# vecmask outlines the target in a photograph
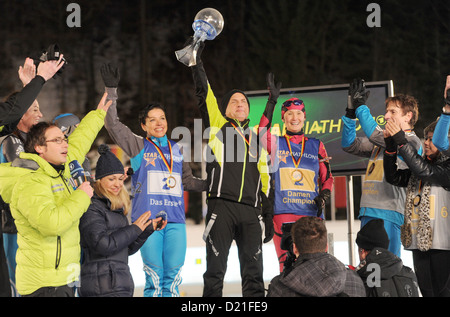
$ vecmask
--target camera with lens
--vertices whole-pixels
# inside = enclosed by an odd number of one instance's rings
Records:
[[[46,49],[48,50],[43,51],[39,58],[34,58],[34,62],[37,68],[40,62],[44,62],[54,60],[59,60],[60,56],[61,56],[61,52],[59,47],[58,44],[52,44]],[[63,57],[61,60],[65,63],[64,64],[59,71],[55,74],[54,79],[58,74],[60,75],[67,64],[67,60]]]
[[[61,53],[58,45],[57,44],[53,44],[49,46],[47,50],[43,52],[39,59],[42,62],[53,60],[59,60]],[[67,62],[63,56],[62,61]]]
[[[283,223],[281,227],[282,235],[280,244],[280,248],[287,251],[286,253],[286,257],[283,266],[283,271],[285,272],[291,268],[294,263],[296,258],[295,254],[293,250],[293,239],[291,233],[291,229],[294,223],[295,222],[285,222],[287,223]]]

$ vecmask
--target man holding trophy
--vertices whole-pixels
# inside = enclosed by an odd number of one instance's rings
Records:
[[[242,288],[243,296],[264,297],[264,289],[262,251],[262,223],[264,218],[266,225],[266,242],[270,241],[273,230],[272,215],[261,215],[262,204],[268,194],[269,178],[267,167],[267,152],[259,146],[257,135],[249,127],[249,103],[244,91],[232,90],[222,98],[220,107],[209,84],[200,56],[206,39],[211,40],[220,33],[223,27],[223,18],[216,9],[206,8],[197,13],[193,27],[196,32],[190,45],[176,52],[178,60],[191,68],[200,110],[205,127],[209,132],[209,152],[212,157],[207,163],[208,182],[210,185],[207,198],[208,210],[206,217],[206,228],[203,237],[206,243],[207,259],[207,267],[204,276],[204,284],[203,297],[222,296],[223,279],[226,272],[228,255],[231,244],[235,239],[238,250],[242,280]]]

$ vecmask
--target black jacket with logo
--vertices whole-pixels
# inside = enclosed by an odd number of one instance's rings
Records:
[[[259,144],[257,135],[249,126],[248,118],[242,122],[224,116],[224,106],[220,109],[209,83],[202,62],[195,66],[191,67],[193,75],[199,107],[205,127],[209,132],[209,138],[207,158],[207,171],[209,187],[208,192],[208,198],[221,198],[260,208],[261,204],[261,191],[268,196],[270,179],[268,174],[267,153]]]
[[[417,279],[415,274],[410,267],[404,266],[402,260],[391,252],[385,249],[376,247],[367,256],[365,260],[358,267],[356,271],[363,281],[366,288],[367,297],[418,297],[419,293]]]

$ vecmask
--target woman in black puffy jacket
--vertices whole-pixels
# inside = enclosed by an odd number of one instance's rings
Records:
[[[402,243],[406,250],[412,250],[414,269],[418,282],[423,297],[450,297],[450,291],[450,218],[448,214],[448,206],[450,206],[450,158],[445,154],[439,151],[433,142],[437,142],[441,138],[448,138],[448,128],[438,134],[438,140],[434,134],[438,123],[435,121],[424,129],[424,157],[418,154],[408,143],[395,124],[387,122],[385,135],[386,145],[386,151],[384,157],[384,168],[387,181],[393,185],[406,187],[406,200],[404,214],[404,223],[401,228],[401,235]],[[401,156],[410,169],[398,169],[395,162],[397,155]]]
[[[90,207],[80,220],[81,245],[83,252],[83,258],[81,266],[80,283],[80,296],[84,297],[101,296],[113,297],[111,296],[132,297],[134,290],[134,284],[128,264],[128,256],[138,251],[152,233],[161,221],[164,228],[165,221],[160,217],[153,220],[149,219],[151,211],[148,211],[130,225],[126,216],[131,207],[130,198],[124,186],[124,181],[126,177],[123,165],[106,145],[101,145],[98,150],[101,155],[97,163],[96,174],[96,181],[94,185],[94,193]]]

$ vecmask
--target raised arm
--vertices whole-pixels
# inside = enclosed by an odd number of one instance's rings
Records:
[[[371,92],[366,90],[366,89],[364,80],[358,78],[353,80],[349,86],[346,113],[342,118],[342,121],[344,125],[343,130],[341,144],[344,151],[348,153],[364,157],[370,157],[374,145],[369,142],[369,138],[372,134],[376,127],[375,121],[372,122],[369,117],[371,113],[365,104]],[[356,122],[357,116],[367,137],[357,137],[356,132]],[[362,111],[361,108],[365,108]]]
[[[204,42],[202,42],[197,53],[197,65],[190,67],[192,72],[195,88],[195,93],[197,97],[198,101],[198,105],[202,118],[205,128],[216,127],[220,127],[227,122],[226,121],[219,109],[216,97],[215,97],[208,80],[201,58],[201,54],[203,50],[204,46]]]
[[[104,119],[111,103],[111,101],[106,102],[106,93],[105,93],[99,103],[96,110],[90,111],[81,121],[79,125],[70,136],[69,141],[69,151],[68,153],[69,157],[68,162],[75,160],[80,162],[84,162],[86,154],[88,153],[99,132],[102,128],[104,124]]]
[[[270,131],[271,127],[274,109],[276,105],[280,92],[281,86],[281,82],[275,85],[273,72],[267,75],[267,84],[269,92],[269,95],[265,110],[264,111],[260,120],[258,131],[259,139],[266,150],[271,155],[276,149],[276,137],[271,135]]]
[[[206,129],[210,126],[209,118],[206,101],[208,90],[209,83],[201,58],[201,54],[203,50],[204,46],[204,42],[201,42],[197,55],[197,64],[191,67],[190,66],[192,74],[194,83],[195,90],[195,94],[197,98],[198,105],[202,118],[202,119]]]
[[[5,135],[13,132],[19,121],[24,114],[32,104],[37,97],[46,81],[53,77],[56,72],[64,65],[64,61],[60,60],[54,60],[40,63],[38,67],[36,76],[31,75],[29,72],[33,60],[28,58],[25,61],[24,66],[19,68],[19,76],[24,86],[22,90],[16,94],[13,95],[4,102],[0,103],[0,135]]]
[[[105,90],[107,95],[107,99],[112,101],[112,103],[105,118],[105,127],[114,143],[118,145],[128,156],[132,158],[139,154],[144,146],[144,138],[135,134],[127,126],[120,122],[117,112],[117,98],[118,100],[117,88],[120,78],[120,74],[117,66],[109,63],[102,65],[100,71],[105,84]]]
[[[434,132],[432,141],[438,150],[448,156],[450,156],[449,136],[450,122],[450,74],[447,78],[446,85],[444,91],[444,106],[442,109],[442,114],[439,119]]]
[[[341,144],[343,150],[348,153],[359,156],[364,157],[370,157],[374,147],[374,144],[371,143],[367,137],[356,137],[356,120],[352,119],[347,116],[342,117],[343,126],[343,130]]]

